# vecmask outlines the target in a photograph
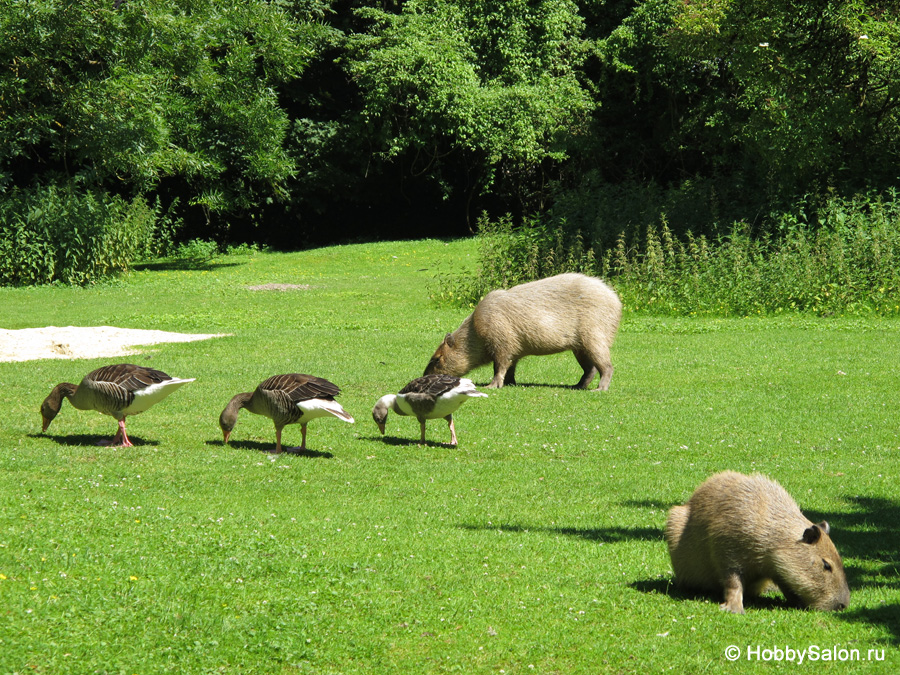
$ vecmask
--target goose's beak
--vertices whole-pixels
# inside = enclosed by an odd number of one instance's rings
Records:
[[[46,431],[50,425],[52,421],[53,420],[42,415],[42,433]]]
[[[223,444],[227,445],[230,435],[231,431],[223,431]]]

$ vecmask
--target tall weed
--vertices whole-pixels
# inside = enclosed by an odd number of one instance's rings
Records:
[[[571,270],[593,275],[596,268],[593,248],[585,245],[580,232],[571,233],[562,225],[551,228],[534,219],[517,228],[513,225],[511,216],[507,215],[495,221],[490,221],[485,214],[478,219],[478,268],[474,275],[444,275],[438,278],[438,289],[431,295],[439,303],[473,307],[488,292],[496,288],[504,288]]]
[[[648,226],[641,237],[621,233],[613,246],[599,250],[562,226],[551,228],[535,221],[514,229],[508,218],[492,224],[482,223],[479,269],[475,277],[453,279],[444,284],[443,300],[473,306],[487,291],[567,271],[577,271],[606,278],[613,284],[631,312],[660,315],[750,316],[800,312],[819,315],[900,314],[900,199],[895,192],[882,197],[829,198],[817,208],[804,205],[793,213],[776,214],[761,233],[754,234],[746,223],[736,222],[726,234],[714,237],[687,233],[680,238],[673,233],[665,217]]]
[[[141,197],[130,200],[101,192],[50,185],[23,190],[15,188],[0,201],[0,285],[27,285],[57,282],[80,285],[89,284],[125,271],[137,259],[157,255],[171,243],[173,225],[159,216],[159,206],[152,207]]]

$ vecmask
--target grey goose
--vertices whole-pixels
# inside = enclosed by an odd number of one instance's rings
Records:
[[[87,374],[78,385],[66,382],[56,385],[40,407],[43,422],[42,431],[46,432],[51,423],[60,411],[63,398],[68,399],[72,406],[81,410],[94,410],[111,416],[118,420],[118,431],[110,441],[103,441],[102,445],[133,447],[126,433],[126,416],[142,413],[186,383],[193,382],[195,378],[187,379],[174,378],[159,370],[131,364],[116,364],[102,367]]]
[[[294,373],[272,376],[258,385],[255,391],[237,394],[230,401],[220,416],[219,422],[226,444],[236,423],[238,414],[241,409],[270,418],[274,423],[276,434],[275,453],[282,453],[281,432],[287,424],[301,424],[302,440],[299,450],[306,450],[307,423],[313,419],[329,415],[350,423],[355,421],[335,399],[341,390],[328,380],[310,375]]]
[[[443,418],[447,420],[451,434],[451,445],[457,446],[458,442],[452,415],[470,397],[488,397],[478,390],[470,379],[443,374],[431,374],[411,380],[398,394],[389,394],[380,398],[373,409],[373,419],[384,435],[388,413],[392,411],[400,415],[413,416],[420,421],[421,443],[425,443],[425,423],[427,419]]]

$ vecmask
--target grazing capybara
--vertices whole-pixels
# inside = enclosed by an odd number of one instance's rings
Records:
[[[613,373],[610,350],[621,319],[622,305],[616,293],[601,280],[580,274],[567,273],[519,285],[507,290],[495,290],[487,294],[456,331],[447,335],[432,357],[424,373],[463,376],[474,368],[493,362],[494,376],[488,388],[499,388],[507,384],[515,384],[516,363],[525,356],[553,354],[571,350],[585,372],[575,388],[587,389],[599,371],[600,378],[597,390],[607,390]]]
[[[828,522],[814,524],[805,517],[789,494],[776,482],[760,474],[748,475],[727,471],[712,476],[698,487],[686,504],[673,507],[669,512],[665,535],[678,588],[725,593],[721,608],[733,613],[744,614],[743,596],[756,596],[771,584],[776,585],[790,602],[825,611],[845,609],[849,604],[850,594],[841,558],[830,538]]]

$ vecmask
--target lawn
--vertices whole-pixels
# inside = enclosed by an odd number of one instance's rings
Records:
[[[428,444],[418,446],[418,422],[391,414],[384,438],[370,418],[375,400],[421,374],[435,346],[468,312],[431,302],[435,276],[472,268],[477,252],[471,240],[346,245],[297,253],[234,255],[195,269],[175,263],[146,266],[121,281],[88,289],[57,287],[0,290],[0,328],[108,325],[233,335],[201,342],[156,345],[135,356],[93,360],[44,360],[0,365],[0,673],[543,673],[748,672],[766,661],[803,672],[898,672],[900,499],[896,468],[900,444],[900,323],[876,319],[663,319],[626,314],[613,351],[615,373],[608,393],[571,390],[581,372],[571,354],[525,359],[516,373],[520,384],[468,402],[455,416],[460,447],[450,448],[446,422],[428,422]],[[828,519],[853,592],[848,611],[824,614],[789,608],[778,593],[749,603],[743,617],[720,612],[717,599],[676,592],[662,532],[668,507],[683,502],[706,476],[724,469],[764,473],[781,482],[812,520]],[[40,434],[39,404],[54,385],[116,361],[132,361],[196,380],[127,425],[136,447],[113,449],[95,445],[115,432],[114,419],[65,406],[46,434]],[[306,453],[274,455],[272,422],[244,411],[226,447],[216,420],[230,397],[282,372],[306,372],[335,381],[355,425],[324,418],[310,423]],[[251,291],[248,285],[297,284],[309,287],[286,291]],[[285,428],[284,442],[299,445],[299,426]],[[471,374],[480,386],[491,379],[486,367]],[[725,657],[729,645],[738,648],[737,662]]]

